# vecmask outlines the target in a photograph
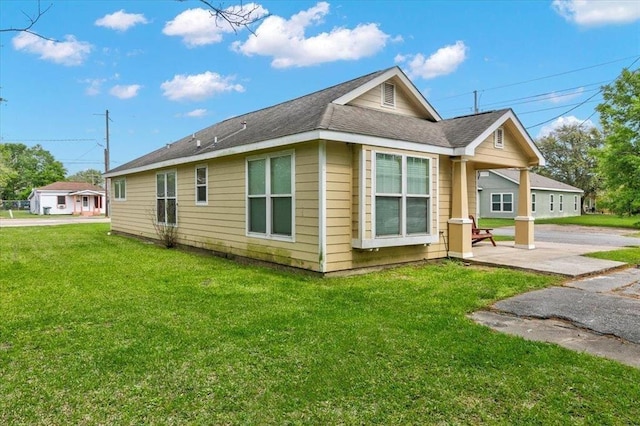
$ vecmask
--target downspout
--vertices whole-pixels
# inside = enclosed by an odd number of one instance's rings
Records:
[[[319,141],[318,152],[318,169],[319,173],[318,180],[318,200],[319,204],[318,221],[318,243],[319,247],[318,260],[320,272],[325,274],[326,270],[326,261],[327,255],[326,251],[327,247],[326,236],[326,141]]]

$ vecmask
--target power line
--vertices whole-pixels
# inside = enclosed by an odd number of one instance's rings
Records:
[[[536,127],[540,125],[545,124],[558,118],[576,109],[580,106],[584,104],[602,92],[604,88],[600,88],[600,90],[585,100],[574,107],[566,111],[565,112],[550,119],[536,124],[532,126],[526,127],[527,130],[531,128]],[[627,67],[627,69],[631,68],[634,64],[640,60],[640,56],[639,56]],[[616,80],[614,79],[610,83]]]
[[[4,143],[11,143],[32,142],[78,142],[95,141],[95,139],[27,139],[13,138],[17,140],[13,141],[9,141]]]
[[[597,64],[553,74],[521,81],[498,86],[491,87],[486,89],[478,90],[481,92],[489,91],[524,84],[541,80],[569,74],[615,63],[627,60],[633,58],[637,60],[640,59],[640,56],[634,55]],[[465,96],[473,94],[473,91],[432,100],[433,102]]]

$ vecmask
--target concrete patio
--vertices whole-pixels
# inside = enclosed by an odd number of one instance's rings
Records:
[[[621,262],[598,259],[583,256],[584,254],[602,251],[610,251],[616,249],[616,246],[575,244],[536,241],[535,248],[530,250],[515,248],[513,240],[504,242],[497,242],[497,247],[493,247],[490,243],[479,243],[473,247],[474,257],[466,260],[473,263],[492,266],[506,267],[525,270],[561,275],[569,277],[578,277],[602,273],[629,265]]]

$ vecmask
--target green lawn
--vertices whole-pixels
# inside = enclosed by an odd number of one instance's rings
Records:
[[[640,216],[622,216],[599,214],[589,214],[580,216],[549,219],[536,219],[535,224],[567,224],[587,226],[595,226],[610,227],[625,228],[640,229]]]
[[[0,218],[5,219],[10,219],[12,214],[14,218],[18,218],[22,219],[27,218],[41,218],[45,216],[40,216],[33,214],[32,215],[29,211],[21,210],[12,210],[10,215],[9,210],[0,210]],[[46,217],[50,217],[52,216],[48,216]]]
[[[416,424],[635,424],[640,417],[640,371],[615,362],[498,333],[469,321],[466,315],[501,298],[557,283],[559,278],[500,269],[467,267],[455,262],[400,268],[354,277],[325,279],[238,264],[217,258],[163,248],[108,234],[108,224],[25,228],[2,228],[0,237],[0,424]]]
[[[579,216],[545,219],[536,219],[534,224],[561,224],[570,225],[593,226],[612,227],[623,228],[640,229],[640,216],[628,216],[624,217],[613,215],[593,214]],[[508,226],[514,226],[514,219],[486,218],[480,218],[478,225],[479,227],[492,228],[496,228]]]
[[[590,253],[585,255],[586,256],[608,260],[612,260],[627,263],[631,265],[640,265],[640,247],[629,247],[610,251]]]

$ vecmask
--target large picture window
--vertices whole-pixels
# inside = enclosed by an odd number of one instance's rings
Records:
[[[491,193],[491,212],[513,212],[513,193]]]
[[[294,209],[293,200],[293,180],[294,162],[292,154],[275,154],[258,158],[248,159],[247,164],[247,205],[248,209],[247,228],[249,234],[261,234],[268,237],[293,237],[293,213]]]
[[[177,210],[176,171],[160,172],[156,176],[156,184],[157,188],[156,195],[156,203],[157,223],[168,225],[177,225]]]
[[[430,160],[426,158],[421,158],[395,154],[377,153],[375,167],[375,236],[379,237],[421,235],[429,234],[430,212],[429,204],[430,200]]]

